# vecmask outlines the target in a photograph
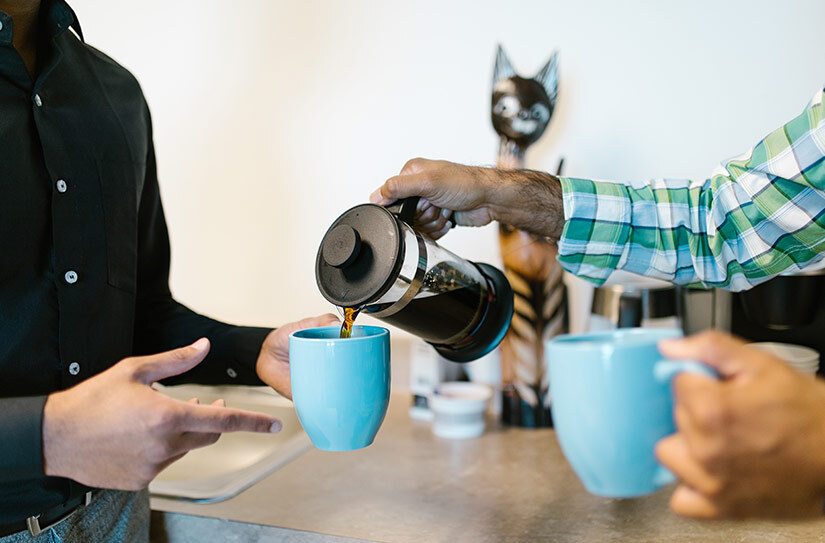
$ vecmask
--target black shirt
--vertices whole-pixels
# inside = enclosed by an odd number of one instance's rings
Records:
[[[208,358],[178,382],[259,384],[254,365],[268,329],[233,327],[194,313],[173,299],[168,284],[170,253],[167,230],[159,194],[149,112],[138,82],[129,72],[102,53],[85,44],[73,11],[61,0],[44,1],[41,11],[41,52],[38,72],[33,83],[12,43],[13,25],[11,18],[0,11],[0,277],[0,524],[18,521],[56,505],[86,489],[67,479],[47,477],[43,473],[41,422],[46,396],[97,374],[127,356],[153,353],[183,346],[204,335],[213,342]]]

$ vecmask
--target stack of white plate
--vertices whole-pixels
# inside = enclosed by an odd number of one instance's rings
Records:
[[[820,355],[816,350],[803,346],[790,344],[771,342],[756,342],[749,345],[772,354],[783,360],[790,366],[805,374],[812,375],[816,375],[820,364]]]

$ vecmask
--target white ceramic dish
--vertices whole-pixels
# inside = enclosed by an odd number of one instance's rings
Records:
[[[193,450],[161,472],[148,486],[152,496],[206,502],[222,501],[233,496],[289,462],[311,447],[311,442],[301,426],[291,401],[278,395],[269,387],[186,385],[166,387],[156,384],[156,388],[164,394],[183,401],[196,396],[204,405],[220,398],[224,399],[228,406],[271,414],[283,421],[283,430],[277,434],[267,434],[244,432],[235,432],[223,434],[218,442],[208,447]]]
[[[485,414],[487,405],[492,395],[492,388],[481,383],[461,382],[446,382],[438,385],[428,399],[429,406],[434,414],[433,431],[439,437],[458,439],[477,437],[483,434],[485,427]]]

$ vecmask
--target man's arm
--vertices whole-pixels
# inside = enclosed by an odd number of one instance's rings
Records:
[[[747,153],[727,162],[708,181],[662,180],[633,184],[570,178],[557,179],[549,174],[522,170],[509,172],[420,159],[410,160],[399,175],[391,178],[371,196],[371,201],[382,205],[407,196],[422,196],[418,217],[422,230],[437,238],[448,232],[451,211],[457,225],[479,226],[495,220],[559,241],[559,260],[568,271],[600,284],[617,268],[682,284],[698,283],[740,291],[780,273],[799,270],[822,259],[825,246],[825,117],[823,113],[823,94],[820,90],[802,114],[766,137]]]
[[[559,260],[568,271],[599,283],[605,280],[615,268],[683,284],[699,283],[741,291],[783,272],[796,271],[822,259],[825,248],[825,121],[823,114],[823,92],[819,92],[799,116],[771,133],[748,152],[725,163],[706,181],[658,180],[640,184],[624,184],[570,178],[562,179],[566,224],[559,243]]]

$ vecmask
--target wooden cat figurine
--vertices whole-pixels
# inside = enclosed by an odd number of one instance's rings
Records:
[[[544,239],[501,224],[499,238],[505,273],[514,291],[515,310],[510,330],[501,345],[503,398],[502,417],[505,423],[522,426],[538,427],[551,426],[546,365],[543,353],[543,341],[568,330],[567,298],[561,265],[556,261],[557,247]],[[535,77],[528,79],[517,75],[503,49],[499,45],[494,69],[491,116],[493,125],[500,138],[497,167],[503,169],[524,168],[524,151],[543,135],[552,115],[557,101],[558,78],[557,53],[553,55]]]

